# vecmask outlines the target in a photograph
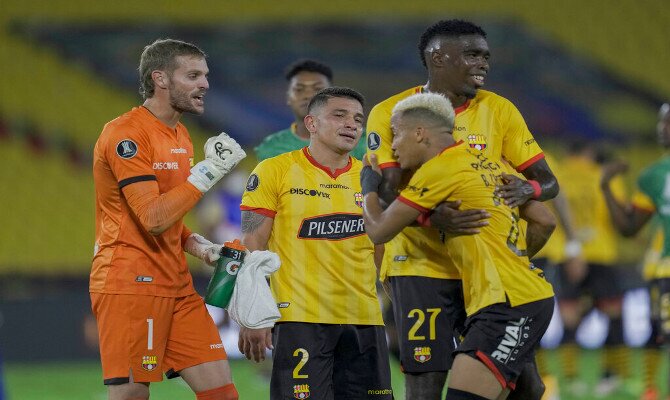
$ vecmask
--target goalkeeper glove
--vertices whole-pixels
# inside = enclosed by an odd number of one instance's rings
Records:
[[[205,144],[204,148],[205,154],[205,158],[210,160],[220,167],[224,172],[226,174],[232,170],[246,155],[244,151],[236,141],[223,131],[219,136],[209,138]]]
[[[230,172],[246,155],[244,151],[237,142],[225,133],[219,135],[208,139],[204,147],[205,159],[194,166],[191,170],[191,174],[187,180],[203,193],[211,189],[219,180]]]

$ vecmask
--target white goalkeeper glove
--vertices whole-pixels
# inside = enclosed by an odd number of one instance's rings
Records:
[[[230,172],[246,155],[244,151],[235,140],[230,137],[224,132],[219,135],[208,139],[204,147],[205,159],[194,166],[191,170],[191,174],[187,180],[203,193],[211,189],[219,180]]]
[[[209,159],[201,161],[191,168],[191,175],[186,179],[199,190],[204,193],[211,189],[220,179],[226,175],[226,172],[219,166]]]
[[[232,170],[240,161],[246,157],[246,154],[237,142],[226,133],[223,132],[217,136],[209,138],[205,144],[204,149],[205,155],[205,159],[209,159],[224,170],[226,174]]]
[[[192,233],[187,239],[184,245],[184,250],[188,253],[200,259],[211,266],[215,266],[216,261],[220,258],[220,252],[223,246],[222,245],[214,244],[197,233]]]

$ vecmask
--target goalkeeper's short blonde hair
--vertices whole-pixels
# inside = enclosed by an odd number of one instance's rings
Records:
[[[452,129],[454,125],[455,113],[450,101],[443,95],[436,93],[418,93],[410,96],[398,102],[393,109],[392,113],[404,117],[409,116],[424,119],[428,119],[432,122],[438,123]]]

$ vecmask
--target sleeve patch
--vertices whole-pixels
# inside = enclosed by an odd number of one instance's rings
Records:
[[[137,144],[133,141],[129,139],[124,139],[119,142],[116,147],[116,152],[119,157],[125,159],[131,159],[137,154],[138,148]]]
[[[379,148],[381,143],[381,139],[378,133],[374,132],[370,132],[367,137],[367,145],[368,149],[373,151],[378,149]]]
[[[252,173],[249,177],[246,186],[246,190],[250,192],[255,190],[258,188],[260,181],[258,175],[254,173]]]

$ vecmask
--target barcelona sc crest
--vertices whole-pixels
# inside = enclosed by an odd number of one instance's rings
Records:
[[[414,358],[417,362],[421,363],[425,363],[431,359],[431,351],[430,347],[415,347],[414,350]]]
[[[294,392],[294,398],[299,399],[306,399],[310,397],[310,392],[309,385],[307,384],[301,384],[299,385],[295,385],[293,386]]]
[[[144,370],[149,371],[153,371],[157,366],[157,356],[143,356],[142,358],[142,362],[141,366]]]
[[[483,135],[468,135],[467,139],[469,147],[476,150],[483,151],[487,146],[485,139]]]
[[[362,209],[363,203],[363,197],[361,192],[356,192],[354,195],[355,204],[359,207],[361,207]]]

